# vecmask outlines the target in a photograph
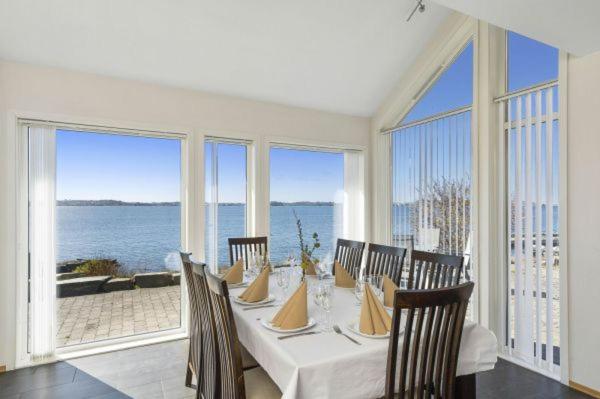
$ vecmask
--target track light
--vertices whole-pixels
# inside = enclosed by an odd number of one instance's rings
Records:
[[[413,16],[416,12],[417,10],[421,13],[423,13],[426,9],[425,5],[423,2],[423,0],[417,0],[417,4],[416,5],[411,12],[408,17],[406,21],[410,21]]]

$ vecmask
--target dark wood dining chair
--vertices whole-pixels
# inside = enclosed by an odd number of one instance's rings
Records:
[[[468,302],[473,290],[474,283],[469,282],[460,285],[429,290],[399,290],[395,291],[391,335],[389,342],[386,376],[385,399],[400,398],[435,398],[454,399],[457,387],[456,376],[459,351]],[[399,349],[400,334],[404,336]]]
[[[243,237],[239,238],[229,238],[228,240],[230,259],[230,267],[242,257],[244,260],[244,268],[249,269],[249,261],[253,253],[257,252],[263,256],[266,256],[268,252],[268,241],[267,237]]]
[[[218,348],[214,331],[216,327],[210,298],[206,275],[206,265],[202,263],[197,263],[192,261],[190,263],[192,267],[192,287],[194,294],[190,296],[190,301],[196,301],[196,306],[190,306],[190,311],[197,311],[198,327],[198,339],[190,340],[190,347],[193,354],[192,357],[197,357],[199,363],[196,376],[197,380],[197,398],[212,399],[216,399],[220,398],[216,382],[216,367],[218,363]]]
[[[216,341],[219,355],[216,360],[215,366],[216,374],[215,383],[217,392],[221,398],[236,399],[280,398],[282,394],[279,389],[262,368],[258,367],[244,372],[242,364],[241,346],[239,342],[233,312],[230,301],[227,285],[225,281],[209,273],[206,273],[212,310],[214,317],[214,323],[211,330]]]
[[[190,342],[188,354],[188,359],[186,371],[185,385],[188,387],[192,387],[192,376],[196,376],[198,380],[200,361],[200,353],[192,349],[197,347],[201,347],[201,343],[197,342],[201,336],[199,330],[199,323],[198,319],[199,315],[198,306],[198,300],[196,297],[196,288],[193,286],[194,282],[190,253],[180,252],[189,300],[190,316],[190,328],[189,330]]]
[[[457,285],[460,281],[464,260],[462,256],[440,254],[414,250],[411,254],[410,266],[408,278],[408,289],[430,289]]]
[[[370,243],[368,247],[367,254],[366,267],[365,271],[366,275],[387,275],[396,285],[400,287],[400,283],[402,276],[402,272],[406,250],[405,248],[394,247]]]
[[[337,260],[355,279],[359,276],[364,251],[365,243],[363,242],[344,239],[338,239],[337,240],[334,260]],[[333,268],[332,273],[335,274],[335,268]]]

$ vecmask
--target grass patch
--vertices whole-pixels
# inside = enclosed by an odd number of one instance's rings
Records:
[[[86,261],[81,265],[77,267],[74,271],[76,272],[85,274],[87,276],[112,276],[114,277],[119,276],[119,271],[120,265],[116,260],[110,259],[91,259]]]

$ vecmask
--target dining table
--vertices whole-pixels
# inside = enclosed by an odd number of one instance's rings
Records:
[[[281,390],[284,399],[348,398],[379,398],[384,396],[389,339],[364,337],[350,330],[349,325],[357,322],[361,309],[353,289],[334,287],[330,317],[331,322],[360,344],[334,331],[323,331],[323,323],[319,322],[309,330],[314,334],[301,335],[287,339],[277,339],[285,334],[266,329],[262,321],[271,319],[283,304],[281,290],[272,274],[269,283],[269,292],[279,298],[267,305],[252,307],[231,301],[239,340]],[[491,331],[480,325],[467,320],[464,326],[457,368],[457,377],[474,385],[466,390],[474,390],[475,373],[493,369],[497,359],[497,339]],[[323,319],[323,310],[315,304],[311,293],[317,284],[333,284],[333,279],[323,282],[312,276],[306,276],[308,287],[308,314],[315,319]],[[245,288],[231,288],[230,297],[239,296]],[[289,287],[288,295],[293,292],[293,287]]]

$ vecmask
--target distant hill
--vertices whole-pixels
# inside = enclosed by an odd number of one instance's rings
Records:
[[[180,202],[128,202],[116,200],[58,200],[57,203],[58,206],[179,206]]]
[[[115,200],[57,200],[57,206],[179,206],[180,202],[130,202]],[[271,201],[270,206],[331,206],[336,205],[332,202],[325,202],[319,201],[313,202],[309,201],[287,202]],[[220,206],[239,206],[245,204],[239,203],[221,203]]]

